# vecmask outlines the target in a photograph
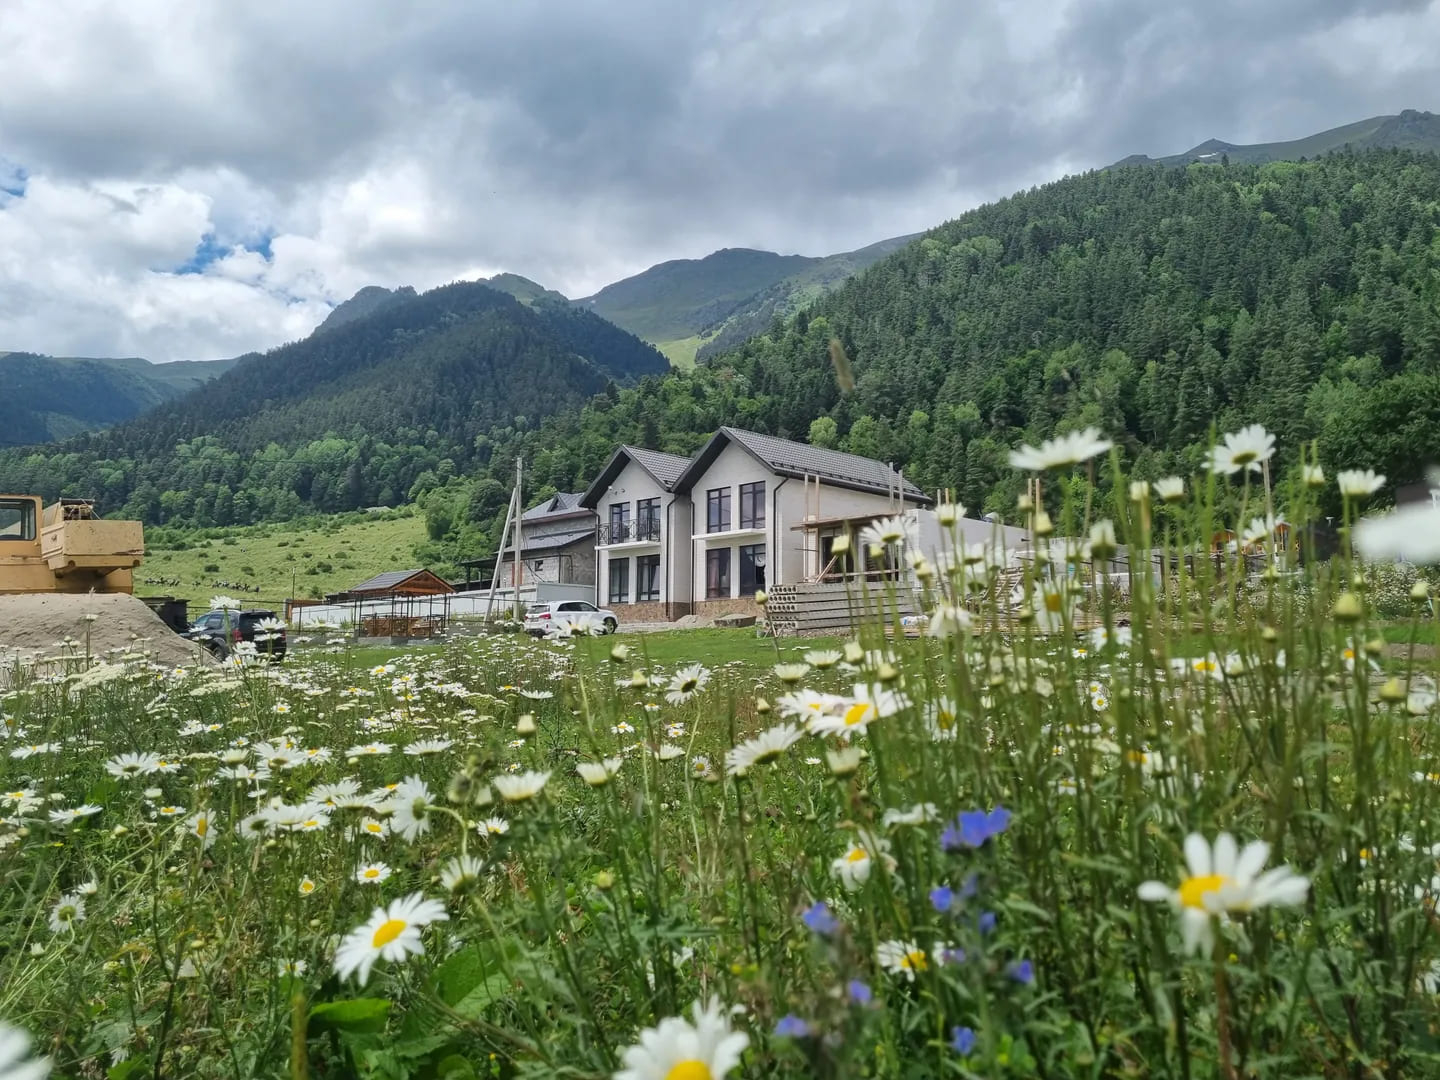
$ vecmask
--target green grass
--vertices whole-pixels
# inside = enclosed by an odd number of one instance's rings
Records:
[[[668,359],[672,367],[681,370],[691,370],[695,367],[697,350],[705,344],[708,338],[700,335],[694,335],[682,339],[654,342],[655,347]]]
[[[231,592],[245,604],[281,608],[286,597],[316,598],[354,585],[385,570],[402,569],[417,565],[411,549],[425,537],[423,519],[419,517],[347,517],[294,526],[285,523],[229,529],[213,539],[189,539],[185,551],[150,541],[141,567],[136,572],[137,595],[173,595],[190,600],[192,611],[202,610],[216,593]],[[256,585],[259,593],[233,591],[211,584],[218,580]],[[152,583],[146,578],[179,579],[179,585]]]

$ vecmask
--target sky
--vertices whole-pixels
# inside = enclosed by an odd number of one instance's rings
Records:
[[[0,39],[0,349],[66,355],[140,355],[156,361],[226,357],[304,337],[335,304],[367,284],[424,288],[510,270],[578,298],[664,259],[700,257],[723,246],[823,255],[934,226],[984,202],[1136,153],[1174,154],[1211,137],[1239,143],[1291,138],[1403,108],[1440,110],[1433,58],[1440,47],[1440,0],[890,0],[543,0],[525,4],[488,0],[5,0]]]

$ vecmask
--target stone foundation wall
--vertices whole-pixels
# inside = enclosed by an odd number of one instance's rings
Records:
[[[703,618],[712,619],[725,615],[736,614],[763,616],[763,610],[753,597],[740,597],[698,601],[693,605],[695,614]]]
[[[622,627],[627,623],[640,623],[673,621],[690,613],[690,605],[682,603],[650,601],[652,602],[618,603],[603,605],[614,611]]]

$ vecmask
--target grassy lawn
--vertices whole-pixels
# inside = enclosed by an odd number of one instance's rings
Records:
[[[144,561],[136,573],[137,595],[172,595],[189,599],[192,613],[203,612],[213,594],[232,593],[246,605],[282,608],[284,599],[293,595],[314,598],[346,588],[383,571],[414,566],[413,546],[424,538],[424,523],[421,517],[377,517],[350,517],[302,527],[288,527],[285,523],[229,529],[214,539],[190,539],[185,550],[149,543]],[[212,584],[219,581],[255,586],[259,592],[246,592]]]
[[[609,662],[611,648],[623,644],[630,649],[629,664],[638,666],[646,662],[665,668],[699,661],[712,668],[733,664],[758,674],[780,661],[800,661],[805,652],[814,649],[840,648],[841,638],[785,638],[777,640],[756,637],[751,629],[725,629],[705,628],[637,634],[627,634],[593,639],[580,643],[580,653],[590,664],[598,666]],[[341,655],[344,666],[357,670],[364,670],[393,661],[401,655],[439,653],[449,646],[436,644],[412,646],[369,646],[347,650]]]

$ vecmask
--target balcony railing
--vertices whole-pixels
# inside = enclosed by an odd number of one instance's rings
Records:
[[[597,542],[601,545],[640,542],[658,542],[660,538],[660,524],[658,520],[642,519],[632,522],[602,522],[599,526]]]

